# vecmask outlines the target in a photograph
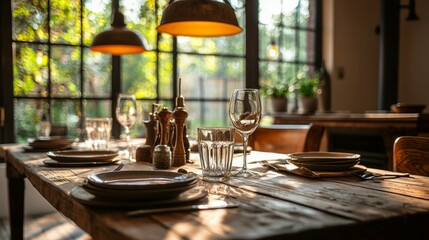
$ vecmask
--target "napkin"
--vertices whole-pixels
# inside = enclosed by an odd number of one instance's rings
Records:
[[[336,177],[340,177],[353,175],[354,173],[358,173],[365,172],[367,168],[365,166],[361,165],[357,165],[347,170],[343,171],[314,171],[304,167],[299,167],[292,164],[284,164],[270,163],[267,161],[260,161],[263,166],[271,168],[279,172],[293,173],[294,174],[310,178]]]

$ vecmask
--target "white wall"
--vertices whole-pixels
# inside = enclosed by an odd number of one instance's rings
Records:
[[[323,45],[323,55],[332,79],[332,110],[348,110],[354,112],[361,112],[377,109],[378,85],[379,45],[379,36],[375,32],[375,27],[380,23],[380,1],[374,0],[324,0]],[[414,22],[405,21],[408,10],[401,10],[400,27],[400,40],[399,85],[398,102],[417,103],[423,103],[429,107],[429,78],[429,63],[428,59],[429,53],[429,0],[416,0],[417,10],[420,21]],[[339,74],[340,69],[344,69],[344,77],[340,79]],[[402,0],[402,4],[407,4],[409,0]]]
[[[400,45],[399,93],[398,98],[399,102],[420,103],[426,104],[427,108],[426,111],[429,112],[429,30],[429,0],[416,0],[416,12],[420,19],[419,21],[405,21],[406,16],[409,12],[405,10],[401,10],[401,19],[400,30],[401,28]],[[401,4],[407,4],[409,0],[401,0]]]

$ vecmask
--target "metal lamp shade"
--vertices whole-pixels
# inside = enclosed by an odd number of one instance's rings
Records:
[[[100,33],[95,37],[91,46],[90,50],[105,53],[109,53],[113,55],[134,54],[141,53],[147,51],[140,37],[135,33],[129,30],[125,27],[111,27],[111,28]]]
[[[157,28],[157,32],[166,33],[176,36],[209,37],[228,36],[237,34],[243,31],[239,25],[233,9],[228,1],[204,0],[172,0],[165,9],[163,13],[160,25]]]

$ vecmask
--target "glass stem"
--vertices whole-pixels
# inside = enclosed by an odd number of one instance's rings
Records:
[[[243,166],[242,168],[245,172],[247,169],[247,149],[248,139],[248,135],[247,133],[243,133],[242,135],[243,141]]]
[[[131,153],[132,155],[132,152],[130,143],[129,128],[130,127],[125,126],[126,139],[128,152],[129,156],[129,159],[133,158],[132,157]]]

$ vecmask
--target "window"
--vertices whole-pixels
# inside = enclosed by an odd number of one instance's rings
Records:
[[[310,0],[271,0],[268,5],[265,1],[259,1],[259,51],[260,85],[272,85],[276,86],[281,85],[289,86],[290,91],[293,91],[296,83],[296,77],[298,73],[312,72],[320,66],[319,59],[315,58],[316,50],[316,34],[318,29],[316,27],[316,10],[315,6],[318,1]],[[279,53],[277,57],[273,58],[268,58],[266,50],[273,43],[276,45]]]
[[[159,102],[171,109],[174,105],[174,99],[178,93],[178,78],[182,79],[182,94],[185,98],[188,115],[187,124],[191,135],[195,134],[197,126],[222,125],[229,125],[227,110],[230,93],[235,88],[242,88],[246,86],[246,63],[250,60],[246,51],[246,30],[242,33],[231,37],[209,38],[199,38],[177,37],[157,33],[155,28],[161,17],[162,11],[168,0],[129,0],[120,2],[121,10],[124,14],[128,28],[140,33],[147,40],[149,51],[143,54],[114,57],[89,51],[89,46],[94,36],[109,26],[111,19],[111,0],[41,0],[37,1],[19,0],[12,0],[13,97],[14,101],[16,141],[21,142],[36,135],[37,127],[40,117],[44,112],[49,114],[53,124],[67,124],[70,137],[84,137],[84,118],[112,116],[112,106],[117,94],[121,92],[135,94],[139,102],[141,120],[131,129],[134,136],[144,136],[144,127],[143,122],[151,108],[152,103]],[[316,61],[314,55],[315,47],[313,43],[316,30],[313,14],[315,0],[271,0],[259,2],[259,62],[260,82],[290,79],[301,69],[314,66]],[[241,27],[246,28],[246,0],[230,0],[231,4],[235,10]],[[275,60],[268,59],[265,54],[265,50],[271,39],[275,39],[282,53],[281,57]]]

